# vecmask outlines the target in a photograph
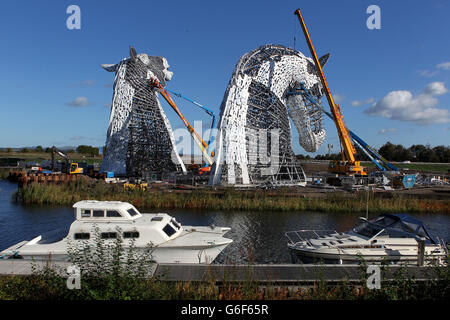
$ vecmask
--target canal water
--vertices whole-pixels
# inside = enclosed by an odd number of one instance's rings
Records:
[[[305,229],[331,229],[339,231],[347,231],[359,223],[358,218],[361,214],[344,214],[312,212],[233,212],[178,210],[160,210],[174,216],[180,222],[185,225],[211,225],[232,227],[231,231],[225,236],[234,240],[216,259],[214,263],[290,263],[290,256],[286,245],[288,241],[283,234],[287,231]],[[67,234],[70,225],[74,218],[73,208],[67,207],[41,206],[24,206],[15,202],[12,196],[17,189],[17,185],[4,180],[0,180],[0,251],[22,240],[30,240],[39,235],[43,234],[59,236]],[[431,233],[450,243],[450,216],[442,214],[414,214],[413,216],[423,221]],[[157,211],[138,208],[142,212],[155,212]]]

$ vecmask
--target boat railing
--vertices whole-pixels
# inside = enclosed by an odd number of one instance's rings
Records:
[[[307,240],[312,239],[317,239],[329,236],[332,234],[336,234],[338,232],[335,230],[298,230],[294,231],[291,231],[285,232],[285,235],[291,244],[297,244],[295,243],[306,241],[309,245],[313,245]]]
[[[437,236],[437,241],[439,246],[443,249],[446,255],[448,255],[448,249],[446,244],[444,240],[445,239],[442,239],[438,237]]]

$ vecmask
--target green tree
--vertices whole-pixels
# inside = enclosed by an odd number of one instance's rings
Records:
[[[35,152],[43,152],[44,151],[42,146],[38,145],[40,146],[35,147]]]
[[[432,149],[439,160],[438,161],[442,163],[446,163],[450,162],[450,148],[449,148],[442,145],[441,146],[437,146]]]
[[[394,159],[396,152],[396,150],[395,145],[390,142],[388,142],[381,147],[380,146],[379,152],[382,156],[388,160],[392,161],[396,160]]]
[[[98,155],[99,153],[99,149],[98,147],[94,147],[85,145],[79,145],[76,150],[78,153],[91,155],[92,156]]]

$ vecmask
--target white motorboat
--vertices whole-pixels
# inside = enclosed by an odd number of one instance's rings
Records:
[[[396,263],[417,264],[418,254],[418,240],[425,240],[424,255],[424,264],[436,263],[441,264],[446,262],[448,254],[446,244],[441,240],[430,235],[422,222],[406,214],[384,214],[370,220],[361,217],[363,223],[347,232],[338,232],[330,230],[305,230],[291,231],[284,233],[289,241],[287,245],[291,253],[293,263],[315,263],[319,262],[328,263],[353,264],[365,261],[369,263],[380,263],[384,261],[388,263]]]
[[[152,245],[152,260],[158,263],[211,263],[233,240],[222,237],[231,229],[227,227],[205,226],[182,226],[176,219],[165,213],[154,213],[142,214],[132,205],[126,202],[85,200],[77,202],[72,206],[75,210],[75,221],[71,224],[68,234],[58,241],[48,243],[41,235],[29,241],[23,241],[0,252],[0,257],[42,260],[50,258],[55,261],[68,260],[68,244],[94,244],[99,235],[106,242],[115,241],[120,231],[124,247],[130,246],[132,242],[135,248],[142,249]]]

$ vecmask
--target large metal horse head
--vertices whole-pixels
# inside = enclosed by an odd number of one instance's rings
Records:
[[[130,58],[125,58],[117,64],[103,64],[102,66],[106,71],[115,72],[114,88],[109,125],[107,133],[106,150],[102,164],[101,171],[113,171],[117,174],[126,174],[130,176],[141,176],[145,172],[171,172],[179,169],[186,171],[176,149],[173,131],[165,113],[157,97],[157,91],[149,85],[150,78],[156,77],[163,86],[172,78],[172,72],[168,70],[169,66],[167,60],[163,57],[144,54],[137,54],[134,48],[130,46]]]

